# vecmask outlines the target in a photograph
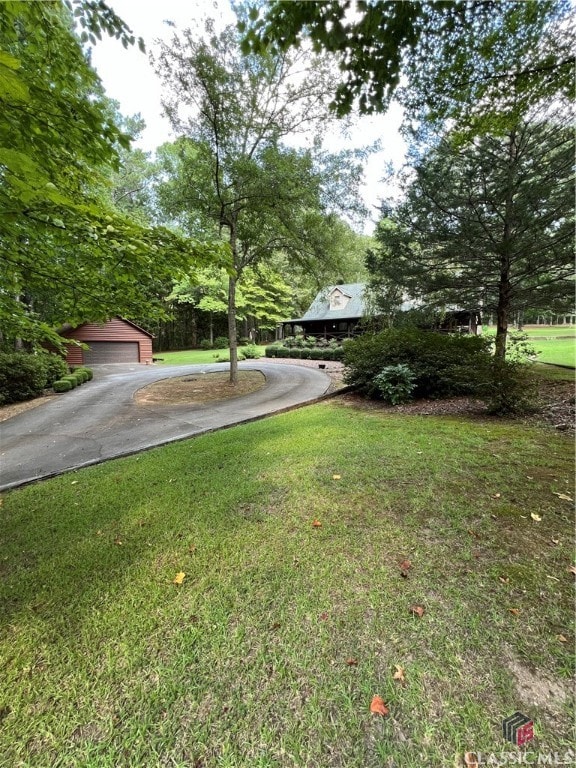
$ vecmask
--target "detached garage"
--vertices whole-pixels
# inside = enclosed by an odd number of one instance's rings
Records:
[[[62,336],[80,341],[89,346],[87,350],[74,345],[68,347],[66,358],[67,363],[72,366],[105,364],[112,363],[139,363],[150,364],[152,360],[152,335],[130,321],[116,317],[103,324],[86,323],[76,328],[61,332]]]

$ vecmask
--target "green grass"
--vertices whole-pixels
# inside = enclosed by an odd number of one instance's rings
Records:
[[[523,332],[527,334],[530,342],[538,354],[538,362],[576,367],[576,331],[574,326],[544,326],[542,327],[527,327]],[[495,329],[491,327],[484,331],[489,335],[495,334]]]
[[[220,350],[186,350],[171,352],[166,352],[156,353],[155,357],[160,358],[159,364],[164,365],[177,365],[200,364],[213,364],[217,362],[215,355],[225,356],[229,356],[229,349],[222,349]],[[259,346],[262,355],[264,355],[265,346]],[[242,351],[241,346],[238,351]]]
[[[501,739],[501,720],[519,709],[535,719],[534,751],[562,751],[571,743],[571,676],[573,672],[572,533],[572,504],[555,494],[572,495],[572,441],[561,434],[507,422],[393,415],[331,401],[67,475],[5,494],[0,512],[0,660],[0,766],[105,768],[175,766],[182,768],[359,768],[453,766],[455,753],[516,751]],[[391,710],[387,719],[368,712],[373,694],[382,696]],[[399,564],[407,557],[412,563],[408,578],[401,578]],[[404,669],[405,685],[393,679],[396,664]],[[422,619],[410,613],[413,603],[425,606]],[[172,582],[178,571],[187,573],[181,587]]]
[[[533,340],[533,345],[538,354],[538,361],[548,363],[559,365],[576,366],[576,339],[569,339],[544,340],[544,339]]]

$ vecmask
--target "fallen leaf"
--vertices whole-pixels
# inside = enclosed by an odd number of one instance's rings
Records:
[[[529,480],[533,480],[534,479],[533,476],[527,476],[525,477]]]
[[[564,635],[560,634],[556,636],[558,640],[563,643],[567,643],[568,641],[568,640]]]
[[[399,566],[402,571],[408,571],[412,566],[411,561],[407,559],[404,559],[400,564]]]
[[[471,529],[468,529],[468,533],[478,539],[480,538],[480,535],[476,532]]]
[[[511,613],[516,616],[517,616],[520,614],[520,610],[516,608],[510,608],[509,611]]]
[[[404,669],[399,665],[395,665],[396,670],[393,676],[393,679],[396,680],[400,681],[401,683],[405,683]]]
[[[464,763],[467,768],[479,768],[478,758],[476,754],[472,752],[466,752],[464,755]]]
[[[346,660],[346,664],[349,666],[357,666],[358,664],[358,663],[357,659],[351,657]]]
[[[123,543],[120,537],[116,537],[115,541],[113,542],[117,545],[121,546]]]
[[[382,716],[385,716],[389,714],[389,709],[385,704],[383,700],[379,695],[375,695],[372,700],[370,706],[370,712],[374,714],[378,714]]]
[[[553,576],[547,575],[546,578],[559,582],[561,580]]]
[[[183,583],[185,576],[185,572],[178,572],[173,580],[173,583],[179,585]]]
[[[74,481],[72,481],[71,484],[72,485],[78,484],[78,481],[76,480]]]
[[[542,519],[543,518],[535,513],[531,513],[531,517],[533,521],[540,522]]]
[[[576,566],[569,566],[567,570],[569,571],[567,572],[574,574],[572,575],[576,575]]]
[[[492,498],[496,499],[501,498],[501,494],[499,493],[497,493],[493,495]]]
[[[327,612],[323,612],[319,615],[319,619],[324,621],[328,619],[328,614]]]
[[[554,492],[552,493],[562,500],[573,501],[572,497],[569,496],[565,494],[557,492]]]
[[[414,615],[416,615],[421,618],[423,615],[425,610],[423,606],[419,605],[412,605],[410,608],[410,612]]]
[[[196,545],[191,544],[190,546],[189,544],[188,551],[190,553],[194,553],[196,550]]]
[[[334,474],[333,477],[334,480],[339,480],[341,479],[341,475],[337,474]]]
[[[560,539],[559,538],[557,539],[552,538],[551,541],[553,544],[558,545],[560,543]]]
[[[509,583],[509,577],[507,577],[499,576],[499,579],[501,582],[506,584]]]
[[[317,528],[322,526],[322,524],[319,520],[315,520],[312,522],[312,526]]]

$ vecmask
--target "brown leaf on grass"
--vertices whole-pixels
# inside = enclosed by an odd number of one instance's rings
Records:
[[[476,754],[472,752],[466,752],[464,755],[464,765],[468,768],[479,768],[478,758]]]
[[[413,605],[410,607],[410,611],[413,615],[417,615],[421,619],[425,611],[424,607],[420,605]]]
[[[356,658],[351,657],[346,660],[346,664],[349,666],[357,666],[358,664],[358,662]]]
[[[520,613],[520,609],[514,608],[510,608],[509,611],[512,614],[516,616],[518,616]]]
[[[319,614],[319,619],[323,621],[327,620],[329,616],[327,612],[323,612]]]
[[[542,517],[535,513],[531,513],[531,519],[537,522],[540,522],[542,519]]]
[[[312,526],[316,528],[317,528],[322,526],[322,524],[319,520],[315,520],[312,522]]]
[[[573,501],[572,497],[571,497],[568,495],[561,493],[558,492],[554,492],[552,493],[562,500]]]
[[[568,641],[568,640],[564,635],[560,634],[556,636],[560,643],[567,643]]]
[[[411,561],[408,559],[404,559],[400,564],[399,566],[402,571],[408,571],[412,566]]]
[[[393,675],[393,679],[398,681],[402,683],[405,683],[404,669],[399,665],[395,665],[396,670]]]
[[[468,533],[477,539],[480,539],[480,534],[479,534],[471,529],[468,529]]]
[[[389,710],[382,698],[378,695],[374,695],[370,705],[370,712],[374,714],[378,714],[382,716],[385,716],[389,714]]]
[[[334,480],[339,480],[341,479],[341,475],[339,474],[334,474],[333,477]]]
[[[120,538],[121,537],[116,537],[114,541],[114,545],[115,544],[120,546],[124,544]]]
[[[509,583],[510,580],[509,577],[507,577],[499,576],[499,580],[503,583],[505,584]]]
[[[574,575],[576,575],[576,566],[569,566],[567,570],[568,570],[568,572]]]
[[[501,494],[499,493],[497,493],[492,496],[493,499],[497,499],[501,498]]]
[[[183,583],[185,576],[185,572],[178,572],[173,580],[173,583],[179,585]]]

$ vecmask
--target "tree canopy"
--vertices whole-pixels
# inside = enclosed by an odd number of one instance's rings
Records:
[[[180,138],[171,149],[164,150],[161,157],[166,171],[166,184],[159,187],[159,202],[190,232],[218,230],[230,245],[234,272],[229,278],[228,311],[232,382],[236,376],[236,350],[237,286],[246,270],[268,262],[278,251],[288,254],[290,259],[307,264],[331,257],[325,248],[335,213],[329,209],[327,181],[334,175],[323,172],[330,159],[311,149],[299,149],[285,143],[287,138],[314,128],[318,136],[329,118],[326,102],[328,72],[321,62],[303,54],[242,55],[237,30],[229,27],[217,36],[209,23],[203,40],[187,29],[162,47],[155,63],[166,87],[165,110]],[[356,157],[345,152],[340,159],[340,175],[347,180],[347,206],[360,181],[361,167]]]
[[[131,317],[161,310],[161,285],[168,285],[175,271],[181,271],[197,260],[209,262],[215,250],[178,237],[166,228],[149,228],[120,212],[103,194],[112,170],[119,167],[118,149],[129,145],[129,139],[115,123],[96,74],[90,65],[73,28],[72,10],[90,41],[104,32],[115,34],[127,45],[134,41],[126,27],[106,4],[79,0],[69,6],[57,2],[7,2],[0,4],[0,228],[0,255],[4,278],[0,295],[0,328],[4,336],[35,340],[46,338],[59,342],[53,325],[103,319],[118,313]]]
[[[525,0],[514,2],[471,2],[467,0],[420,0],[416,2],[398,2],[394,0],[322,0],[318,2],[273,0],[265,5],[252,6],[248,20],[242,18],[238,23],[244,35],[244,49],[258,52],[270,47],[283,51],[301,46],[309,39],[315,52],[326,51],[337,57],[341,77],[333,90],[333,107],[339,115],[349,114],[356,106],[363,113],[386,110],[392,98],[400,95],[405,106],[420,112],[423,108],[435,116],[452,117],[468,104],[480,102],[495,91],[513,86],[517,94],[522,92],[526,104],[535,100],[534,90],[541,92],[544,83],[557,88],[559,82],[568,94],[573,86],[574,55],[570,34],[558,24],[570,15],[570,3],[566,0]],[[511,56],[510,39],[522,37],[530,56]],[[547,35],[550,45],[541,45]]]
[[[497,322],[497,355],[505,357],[507,327],[515,311],[570,306],[574,293],[573,270],[574,190],[573,161],[575,147],[572,129],[545,114],[527,119],[505,135],[486,134],[464,144],[448,134],[416,167],[404,201],[380,223],[376,236],[380,246],[369,254],[368,264],[375,288],[388,300],[387,286],[400,286],[411,297],[421,299],[426,306],[439,307],[453,304],[495,315]]]

